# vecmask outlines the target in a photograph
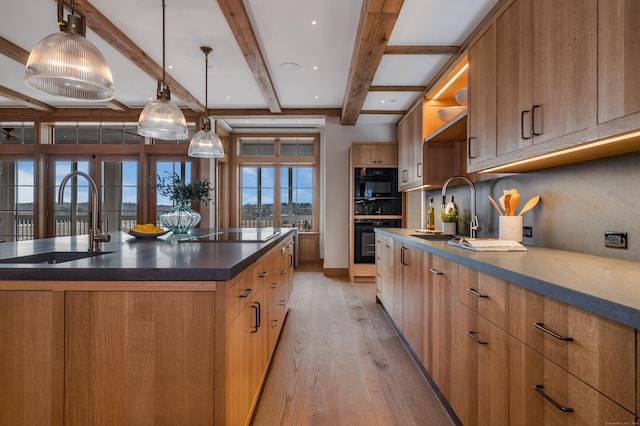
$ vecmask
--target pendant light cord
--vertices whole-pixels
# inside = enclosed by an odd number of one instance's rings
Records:
[[[162,79],[163,85],[167,86],[166,85],[165,76],[165,19],[165,9],[166,7],[165,0],[162,0]]]

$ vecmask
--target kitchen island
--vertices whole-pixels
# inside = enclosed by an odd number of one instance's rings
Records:
[[[191,232],[192,241],[185,242],[181,236],[169,235],[154,239],[133,237],[124,233],[111,233],[111,242],[102,244],[102,254],[58,263],[14,263],[28,261],[23,257],[47,253],[87,252],[87,236],[67,237],[0,244],[0,425],[110,425],[119,424],[152,425],[243,425],[249,422],[285,317],[292,287],[294,229],[275,229],[268,238],[240,242],[211,238],[215,233],[238,231],[197,229]]]

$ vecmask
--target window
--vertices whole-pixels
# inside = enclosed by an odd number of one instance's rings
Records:
[[[316,155],[318,138],[314,136],[306,136],[258,137],[254,136],[240,137],[238,155],[240,185],[239,192],[239,218],[241,227],[296,227],[302,231],[310,231],[317,230],[317,216],[318,216]]]
[[[162,177],[167,178],[174,173],[178,175],[184,182],[191,182],[192,178],[192,166],[191,162],[179,161],[156,161],[156,175]],[[156,189],[156,224],[160,225],[160,214],[175,206],[175,203],[169,198],[160,194],[161,193]]]
[[[0,241],[13,241],[30,240],[34,238],[34,161],[0,161]]]

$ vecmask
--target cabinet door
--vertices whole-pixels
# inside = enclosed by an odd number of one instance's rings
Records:
[[[227,339],[228,347],[227,388],[227,425],[248,425],[250,412],[258,395],[258,391],[266,370],[267,344],[266,338],[267,334],[267,326],[261,322],[266,320],[266,300],[264,289],[260,288],[251,301],[246,305],[238,316],[229,326]]]
[[[58,411],[63,399],[59,386],[54,386],[55,369],[59,371],[64,366],[52,364],[57,358],[54,354],[54,338],[61,338],[54,335],[55,330],[64,328],[64,319],[55,317],[53,293],[44,291],[1,291],[0,296],[0,359],[0,425],[6,426],[21,425],[42,425],[61,424],[62,418],[60,414],[53,416],[54,410]],[[58,356],[65,356],[60,346]],[[59,392],[54,401],[54,392]],[[58,324],[54,322],[57,318]]]
[[[553,425],[574,426],[616,424],[635,424],[635,416],[541,355],[515,339],[509,338],[509,424],[526,426]]]
[[[423,320],[422,303],[423,299],[422,294],[422,265],[423,253],[420,249],[413,247],[402,247],[401,251],[400,266],[403,271],[403,292],[402,313],[403,317],[401,330],[405,338],[418,357],[422,360],[422,332]]]
[[[454,359],[452,395],[450,401],[454,410],[464,425],[508,425],[508,339],[505,332],[459,302],[455,307],[452,353]]]
[[[398,187],[400,191],[411,187],[411,180],[414,173],[413,166],[413,144],[412,146],[413,130],[411,117],[409,114],[403,121],[398,124],[397,129],[398,153]]]
[[[452,353],[452,346],[451,331],[453,327],[453,313],[454,305],[457,301],[458,264],[438,256],[432,255],[430,273],[432,302],[430,309],[432,345],[431,350],[431,367],[430,374],[443,395],[449,400],[451,396]]]
[[[375,144],[376,152],[376,159],[378,162],[377,164],[381,166],[398,166],[398,148],[397,144],[384,143]]]
[[[533,103],[532,107],[534,143],[541,143],[580,131],[585,131],[585,141],[588,136],[588,128],[594,128],[596,121],[597,87],[597,0],[535,0],[533,4]]]
[[[393,273],[393,240],[389,237],[380,234],[376,234],[376,290],[379,301],[389,310],[393,299],[392,285]]]
[[[640,72],[640,26],[637,21],[640,14],[640,3],[636,0],[609,0],[599,2],[598,8],[598,124],[640,112],[640,80],[638,76]],[[616,129],[618,133],[637,128],[637,120],[632,128],[625,127]]]
[[[531,124],[532,120],[533,90],[533,28],[532,9],[533,5],[531,0],[518,0],[511,4],[508,8],[496,21],[497,65],[497,94],[496,103],[497,113],[496,117],[497,121],[496,137],[497,141],[497,156],[532,145],[533,137]]]
[[[474,165],[496,157],[496,32],[494,26],[490,26],[484,34],[469,48],[469,76],[468,137],[468,163],[467,167],[468,171],[475,171]]]
[[[419,106],[411,113],[412,129],[413,167],[414,173],[411,179],[412,186],[420,186],[424,175],[423,152],[423,107]]]

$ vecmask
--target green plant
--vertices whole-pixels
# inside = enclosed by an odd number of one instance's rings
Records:
[[[156,176],[155,183],[153,177],[149,177],[149,183],[152,189],[159,191],[161,195],[168,197],[178,206],[186,206],[193,201],[201,203],[208,203],[212,201],[211,193],[213,189],[208,179],[201,178],[189,183],[184,182],[176,172],[169,174],[167,171],[167,177]]]
[[[440,217],[443,223],[454,223],[459,222],[460,218],[456,209],[452,210],[448,211],[450,212],[442,211],[441,210]]]

